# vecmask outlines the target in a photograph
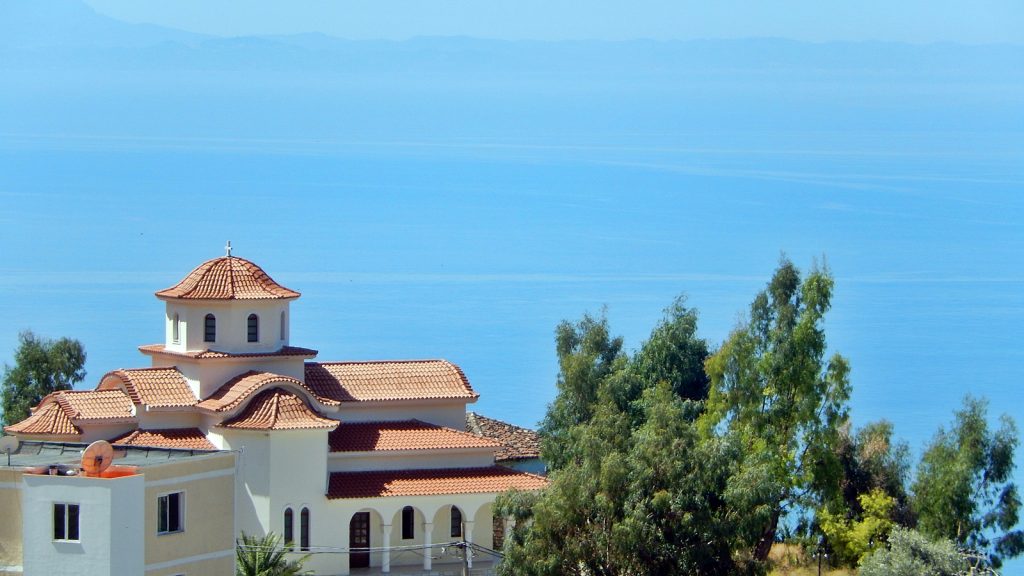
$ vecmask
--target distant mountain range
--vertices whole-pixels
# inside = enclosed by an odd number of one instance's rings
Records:
[[[99,14],[81,0],[0,0],[0,68],[135,68],[320,69],[351,71],[389,69],[395,71],[466,70],[487,74],[494,70],[528,73],[549,70],[598,73],[602,70],[635,71],[651,75],[690,70],[726,74],[731,71],[862,70],[874,73],[927,74],[932,71],[968,76],[991,73],[1021,77],[1024,47],[1013,45],[966,46],[954,44],[842,43],[812,44],[780,39],[665,41],[502,41],[460,37],[420,38],[403,41],[351,41],[318,34],[234,37],[230,38],[203,35],[149,24],[130,24]]]

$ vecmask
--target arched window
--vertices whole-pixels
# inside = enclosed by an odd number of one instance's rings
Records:
[[[258,326],[259,322],[257,314],[249,314],[247,321],[247,336],[248,342],[259,342],[259,333]]]
[[[204,342],[216,342],[216,317],[212,314],[207,314],[204,319]]]
[[[172,341],[177,344],[180,340],[180,321],[179,314],[175,313],[173,317],[172,326]]]
[[[309,551],[310,547],[310,513],[308,508],[303,508],[300,515],[300,546],[302,551]]]
[[[462,537],[463,533],[462,526],[462,511],[455,506],[451,506],[451,512],[450,535],[452,537]]]
[[[285,313],[283,310],[280,314],[280,340],[285,340],[286,334],[286,320]]]
[[[284,538],[285,548],[290,549],[294,546],[294,525],[293,510],[289,507],[284,510]]]
[[[415,514],[414,509],[410,506],[405,506],[402,511],[402,539],[414,539],[415,535],[414,523],[415,521]]]

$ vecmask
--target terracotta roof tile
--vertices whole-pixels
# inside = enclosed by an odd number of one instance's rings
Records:
[[[298,298],[300,294],[277,283],[255,263],[238,257],[226,256],[206,261],[195,268],[175,286],[156,292],[157,297],[180,299],[224,300],[277,299]]]
[[[183,375],[175,368],[165,368],[124,369],[112,371],[103,377],[97,390],[119,390],[122,386],[134,404],[141,404],[152,407],[185,407],[195,405],[198,401]]]
[[[238,416],[219,425],[226,428],[258,430],[330,429],[335,428],[340,422],[321,417],[307,406],[304,400],[293,393],[277,387],[262,392],[255,397]]]
[[[512,488],[523,490],[538,490],[547,486],[547,480],[542,477],[500,466],[482,468],[441,469],[330,473],[327,498],[334,499],[484,493],[499,493]]]
[[[75,420],[92,420],[125,419],[133,418],[134,407],[131,398],[120,390],[103,390],[81,391],[65,390],[52,393],[46,397],[40,402],[40,407],[50,399],[60,405],[70,419]]]
[[[202,450],[213,450],[217,449],[198,428],[187,428],[183,429],[169,429],[135,430],[111,440],[109,443],[120,446],[136,446],[181,449]]]
[[[331,452],[352,452],[475,448],[493,448],[502,446],[495,441],[452,429],[414,420],[409,421],[342,424],[329,435],[328,439]]]
[[[337,362],[325,363],[307,362],[305,368],[305,379],[308,386],[320,396],[343,402],[462,398],[469,399],[475,398],[479,395],[473,390],[464,374],[456,365],[444,360],[412,360],[403,361]]]
[[[285,346],[278,350],[269,352],[234,353],[212,350],[207,350],[188,352],[181,352],[169,350],[162,344],[141,345],[137,349],[146,354],[158,353],[189,358],[207,359],[216,358],[245,358],[268,357],[305,357],[312,358],[316,356],[318,351],[313,349],[290,346]]]
[[[48,402],[37,409],[27,418],[17,423],[4,427],[4,431],[12,434],[41,435],[78,435],[82,433],[81,429],[74,425],[59,404],[55,402]]]
[[[540,457],[540,436],[537,432],[501,421],[482,416],[473,412],[466,412],[466,430],[473,434],[495,440],[504,447],[495,453],[496,461],[531,459]]]
[[[285,383],[305,390],[318,399],[321,403],[332,405],[338,403],[332,399],[319,397],[310,388],[298,380],[287,376],[267,372],[249,371],[230,380],[210,396],[197,404],[197,407],[214,412],[225,412],[234,409],[255,393],[269,386]]]

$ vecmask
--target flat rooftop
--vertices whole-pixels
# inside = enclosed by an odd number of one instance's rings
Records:
[[[80,466],[82,454],[88,445],[87,443],[34,441],[22,441],[15,452],[10,454],[9,465],[7,454],[0,454],[0,468],[19,468],[61,465],[76,469]],[[117,446],[114,450],[113,465],[145,467],[164,464],[170,461],[214,455],[222,453],[217,451],[147,447]]]

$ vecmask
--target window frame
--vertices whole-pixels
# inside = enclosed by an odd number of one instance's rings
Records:
[[[280,321],[279,332],[280,330],[279,339],[280,341],[284,341],[286,338],[286,316],[285,311],[282,310],[280,313]]]
[[[180,343],[180,317],[179,313],[175,312],[173,316],[172,323],[172,342],[176,344]]]
[[[65,542],[76,543],[81,542],[81,507],[80,503],[67,502],[53,502],[51,518],[52,522],[51,528],[52,542]],[[71,513],[72,508],[75,511],[73,515],[74,519],[74,532],[75,538],[70,538],[72,530]],[[58,510],[62,510],[60,528],[62,534],[58,535]]]
[[[204,317],[204,342],[211,343],[216,343],[216,316],[212,313],[207,313]]]
[[[306,552],[310,551],[310,535],[311,515],[309,507],[303,507],[300,513],[300,539],[299,546],[301,551]]]
[[[157,535],[159,536],[182,533],[186,531],[186,515],[185,511],[186,493],[183,489],[164,493],[157,496],[157,507],[156,511],[157,517]],[[177,496],[177,529],[171,530],[171,507],[170,505],[172,496]],[[167,502],[166,529],[162,529],[164,519],[164,511],[160,503],[166,499]]]
[[[408,540],[415,539],[415,509],[411,506],[405,506],[402,510],[402,540]]]
[[[248,343],[259,343],[259,316],[255,313],[250,313],[247,317],[247,324],[246,339]]]
[[[450,537],[456,538],[460,538],[464,536],[463,519],[463,515],[461,509],[454,505],[450,505]]]
[[[284,513],[284,530],[283,528],[284,545],[287,550],[294,550],[294,511],[290,506],[285,508]]]

